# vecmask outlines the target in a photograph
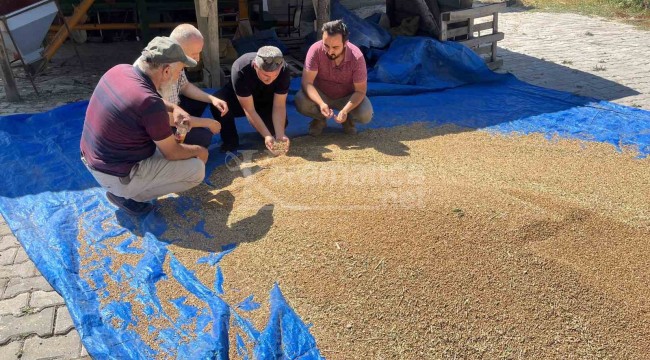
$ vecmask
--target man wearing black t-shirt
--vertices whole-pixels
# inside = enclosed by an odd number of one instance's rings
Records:
[[[255,53],[248,53],[241,56],[233,63],[231,73],[231,80],[214,96],[227,102],[229,110],[223,117],[218,109],[211,107],[213,118],[221,123],[222,151],[234,151],[239,145],[239,138],[235,123],[235,117],[246,116],[248,120],[264,139],[265,146],[273,153],[277,155],[288,150],[289,140],[284,133],[287,123],[286,103],[290,82],[290,75],[284,61],[282,53],[278,48],[271,46],[263,46]],[[284,143],[279,148],[276,142]]]

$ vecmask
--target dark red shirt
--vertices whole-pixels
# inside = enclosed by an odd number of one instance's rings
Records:
[[[354,83],[362,83],[367,81],[367,73],[366,64],[363,54],[357,46],[348,41],[345,47],[345,57],[342,63],[338,66],[335,65],[335,61],[329,59],[322,40],[313,44],[307,52],[305,63],[305,70],[318,72],[314,81],[314,86],[332,99],[338,99],[351,94],[354,92]]]
[[[172,135],[166,108],[151,79],[138,68],[131,65],[122,64],[111,68],[100,80],[91,97],[87,110],[80,145],[82,153],[89,165],[101,172],[120,177],[128,175],[135,164],[153,155],[156,148],[154,141],[160,141]]]

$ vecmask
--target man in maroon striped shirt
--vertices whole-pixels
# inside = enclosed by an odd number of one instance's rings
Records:
[[[322,39],[311,46],[306,56],[305,65],[302,77],[302,88],[296,95],[294,100],[298,112],[313,119],[310,125],[309,134],[313,136],[319,136],[325,127],[327,119],[332,118],[338,123],[342,124],[344,132],[348,134],[356,134],[355,123],[367,123],[371,121],[373,114],[373,109],[369,100],[366,96],[367,86],[367,73],[365,60],[362,53],[358,47],[348,41],[349,32],[343,20],[336,20],[324,24],[322,28]],[[340,112],[336,115],[332,109],[336,109]]]
[[[160,196],[189,189],[203,182],[208,152],[203,146],[177,143],[169,125],[168,109],[159,93],[160,89],[177,80],[184,66],[195,66],[196,62],[185,55],[180,45],[168,37],[156,37],[146,47],[134,65],[118,65],[110,69],[100,80],[91,97],[87,110],[80,145],[82,160],[98,183],[107,190],[106,194],[109,201],[131,215],[144,215],[154,208],[150,201]]]

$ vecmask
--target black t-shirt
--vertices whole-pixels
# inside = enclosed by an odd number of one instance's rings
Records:
[[[258,77],[252,62],[256,56],[255,52],[245,54],[240,57],[233,63],[231,71],[231,82],[234,92],[237,96],[244,97],[253,96],[254,103],[256,108],[267,107],[272,107],[274,94],[287,94],[290,86],[290,75],[285,63],[277,78],[269,85],[264,84]]]

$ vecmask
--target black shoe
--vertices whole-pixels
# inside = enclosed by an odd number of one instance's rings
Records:
[[[237,150],[238,147],[239,149],[239,144],[233,144],[223,143],[220,147],[220,151],[223,153],[233,152]]]
[[[135,216],[139,216],[144,215],[150,212],[153,208],[153,204],[146,202],[138,202],[134,200],[121,197],[108,192],[106,194],[108,200],[113,204],[123,210],[130,215]]]

